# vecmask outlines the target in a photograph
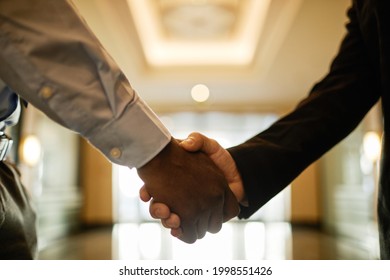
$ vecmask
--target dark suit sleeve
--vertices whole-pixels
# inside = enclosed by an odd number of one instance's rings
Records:
[[[274,123],[271,127],[242,144],[228,149],[235,161],[242,177],[249,204],[249,207],[242,207],[239,218],[247,218],[283,189],[308,166],[345,137],[353,131],[369,110],[378,100],[380,95],[379,76],[379,66],[369,54],[366,43],[362,37],[355,9],[353,6],[348,12],[349,20],[347,27],[347,33],[342,43],[338,54],[334,60],[327,75],[324,79],[313,87],[308,97],[301,101],[293,111]]]

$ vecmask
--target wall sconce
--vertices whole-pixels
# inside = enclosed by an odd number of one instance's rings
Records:
[[[31,167],[36,166],[40,160],[42,151],[41,143],[37,136],[33,135],[27,135],[22,139],[19,150],[22,162]]]

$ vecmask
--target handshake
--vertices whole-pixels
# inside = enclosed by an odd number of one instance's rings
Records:
[[[187,243],[193,243],[198,239],[204,238],[206,232],[217,233],[221,228],[223,223],[238,215],[239,211],[239,203],[244,204],[245,195],[241,178],[236,166],[235,162],[229,152],[222,148],[216,141],[198,133],[192,133],[183,142],[173,139],[159,154],[145,165],[137,170],[140,177],[144,182],[144,186],[140,189],[140,197],[145,203],[151,200],[149,210],[152,217],[161,220],[164,227],[170,228],[172,235]]]

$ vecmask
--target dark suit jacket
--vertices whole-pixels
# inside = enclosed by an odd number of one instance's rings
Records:
[[[229,149],[242,176],[246,193],[249,200],[249,207],[242,207],[240,217],[245,218],[252,214],[286,186],[309,165],[326,152],[351,132],[359,123],[372,106],[381,98],[382,102],[384,118],[384,145],[378,207],[381,250],[381,258],[390,259],[390,154],[390,141],[387,136],[390,132],[390,17],[390,0],[354,0],[352,5],[348,12],[349,21],[347,25],[347,33],[326,77],[313,87],[308,97],[301,101],[293,111],[276,122],[268,129],[242,144]]]

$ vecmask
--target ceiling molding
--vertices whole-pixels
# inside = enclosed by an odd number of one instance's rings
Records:
[[[168,32],[163,29],[167,27],[162,21],[162,16],[158,14],[160,10],[156,5],[160,1],[148,0],[141,1],[131,0],[127,0],[147,62],[152,67],[213,65],[238,66],[248,65],[252,63],[263,27],[271,0],[244,0],[240,1],[240,9],[237,8],[235,24],[238,32],[233,32],[231,36],[217,36],[199,39],[194,37],[190,40],[187,38],[171,36],[166,36]],[[202,1],[207,5],[219,5],[224,1]],[[188,1],[176,1],[178,6],[176,10],[185,5],[189,6]],[[211,21],[215,20],[217,17],[207,19]],[[194,8],[195,12],[200,8]],[[189,14],[189,8],[185,11]],[[219,11],[215,7],[214,11]],[[203,18],[204,21],[208,20]]]

